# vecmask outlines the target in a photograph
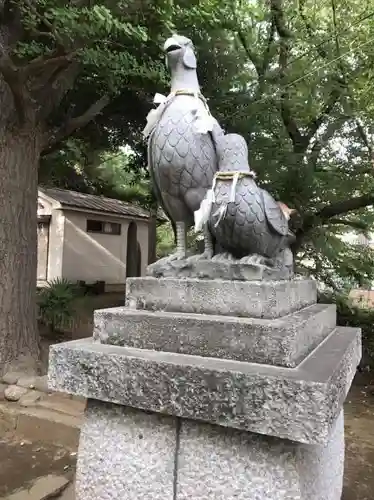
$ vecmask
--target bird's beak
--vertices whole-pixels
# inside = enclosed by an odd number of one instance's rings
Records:
[[[164,45],[164,50],[166,53],[170,53],[181,49],[181,45],[176,41],[174,37],[170,37],[172,38],[167,39]]]

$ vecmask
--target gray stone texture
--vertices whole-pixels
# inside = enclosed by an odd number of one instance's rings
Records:
[[[86,410],[86,418],[81,431],[78,459],[76,485],[76,500],[173,500],[175,452],[176,448],[176,418],[147,413],[119,406],[97,402],[89,401]]]
[[[310,351],[336,327],[336,305],[315,304],[300,311],[284,317],[272,320],[255,318],[242,318],[182,313],[154,312],[134,310],[124,307],[113,308],[96,311],[94,317],[94,338],[102,343],[144,349],[154,349],[160,351],[236,360],[291,367],[295,367]]]
[[[21,397],[19,401],[20,406],[25,407],[29,407],[35,405],[44,395],[44,393],[38,391],[32,390],[31,390]]]
[[[17,385],[10,385],[5,389],[4,393],[5,399],[9,401],[15,402],[19,401],[21,397],[27,394],[28,390],[26,388],[15,386]]]
[[[251,170],[248,161],[248,149],[246,141],[243,137],[237,134],[226,134],[217,141],[217,148],[219,159],[219,173],[215,175],[214,189],[214,196],[210,210],[208,225],[214,239],[224,252],[228,252],[237,258],[247,258],[251,261],[259,262],[266,266],[277,267],[284,272],[288,267],[288,277],[293,273],[293,258],[288,246],[296,239],[290,232],[287,218],[278,202],[266,191],[262,189],[257,185],[254,174]],[[237,172],[242,173],[234,184],[234,177]]]
[[[106,345],[86,340],[58,344],[50,347],[49,384],[52,389],[99,400],[112,402],[145,410],[198,420],[309,444],[326,443],[333,423],[339,414],[361,356],[361,337],[359,329],[338,328],[323,342],[295,369],[186,355]]]
[[[2,378],[2,382],[3,382],[10,385],[16,385],[19,379],[23,376],[24,376],[24,373],[16,371],[11,371],[6,373],[5,373],[3,377]]]
[[[182,279],[165,278],[161,279],[148,277],[144,278],[128,278],[126,282],[126,304],[129,308],[158,311],[191,313],[260,318],[272,318],[281,317],[315,303],[317,298],[316,284],[313,280],[297,279],[286,281],[249,281],[245,282],[237,281]]]
[[[287,267],[279,268],[266,266],[262,264],[242,262],[240,260],[226,259],[216,260],[213,256],[213,259],[201,259],[199,255],[194,255],[185,259],[175,260],[171,260],[167,257],[159,260],[147,267],[147,275],[157,278],[193,278],[213,280],[217,279],[224,280],[254,281],[259,280],[269,281],[278,280],[289,280],[291,275],[290,271]]]
[[[35,376],[25,375],[27,376],[23,376],[18,379],[17,384],[20,388],[21,387],[28,389],[35,389],[35,386],[37,377]]]
[[[344,435],[343,416],[341,412],[325,445],[304,445],[230,429],[225,430],[217,426],[186,421],[182,422],[179,442],[177,488],[176,500],[327,500],[340,500],[342,492],[344,455]]]
[[[165,42],[166,61],[171,74],[171,94],[156,110],[152,110],[147,117],[147,125],[143,133],[148,139],[148,166],[154,192],[164,212],[178,229],[176,233],[177,253],[179,257],[186,253],[186,230],[194,224],[194,211],[198,210],[207,190],[211,188],[218,163],[216,148],[217,136],[224,133],[210,113],[207,102],[200,92],[200,88],[196,71],[197,64],[192,41],[182,36],[174,35]]]
[[[77,468],[76,500],[117,500],[320,500],[340,500],[342,491],[344,452],[344,432],[342,411],[338,416],[324,445],[305,445],[259,435],[187,420],[182,420],[97,401],[89,401],[81,434]]]

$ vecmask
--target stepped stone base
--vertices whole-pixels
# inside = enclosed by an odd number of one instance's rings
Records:
[[[152,349],[160,351],[236,360],[290,367],[295,367],[336,327],[336,305],[315,304],[302,310],[281,318],[272,319],[242,318],[227,316],[182,313],[154,312],[139,310],[133,310],[123,307],[100,310],[95,312],[94,321],[94,339],[104,344],[132,347],[140,349]]]
[[[341,412],[331,431],[326,445],[304,445],[259,435],[140,411],[116,405],[90,401],[86,411],[86,420],[81,432],[76,489],[77,500],[194,500],[341,500],[344,457],[344,440],[343,417]]]
[[[316,284],[311,280],[297,279],[286,281],[230,281],[147,277],[129,279],[127,283],[126,307],[95,312],[94,338],[54,345],[50,351],[49,384],[52,389],[89,398],[79,449],[76,500],[340,500],[342,492],[344,443],[342,407],[361,357],[361,334],[358,328],[337,327],[335,306],[317,304]]]
[[[51,348],[49,376],[50,387],[55,390],[159,413],[211,422],[223,426],[245,430],[310,444],[325,443],[350,386],[360,359],[360,335],[357,329],[341,328],[336,330],[296,369],[169,353],[99,344],[88,339],[58,344]]]

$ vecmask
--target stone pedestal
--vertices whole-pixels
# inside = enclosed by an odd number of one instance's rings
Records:
[[[343,404],[361,356],[360,333],[358,329],[336,327],[335,306],[316,304],[316,285],[307,279],[278,282],[249,282],[183,279],[132,278],[127,281],[126,307],[96,311],[94,338],[59,344],[51,348],[49,378],[51,388],[89,398],[79,447],[77,481],[77,500],[232,500],[341,500],[344,454]]]

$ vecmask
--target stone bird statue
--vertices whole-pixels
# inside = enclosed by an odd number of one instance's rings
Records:
[[[248,162],[248,151],[246,141],[242,136],[235,134],[227,134],[221,138],[218,146],[219,162],[219,170],[215,176],[212,187],[202,204],[201,209],[204,213],[201,220],[201,213],[195,214],[195,220],[199,220],[200,225],[208,222],[209,229],[223,251],[247,264],[258,264],[272,267],[292,269],[293,262],[292,253],[289,247],[293,237],[288,226],[288,218],[280,203],[276,202],[268,192],[258,187],[255,181],[255,174],[250,169]],[[221,258],[228,258],[224,253]]]
[[[158,108],[151,111],[147,118],[147,124],[143,132],[144,136],[148,138],[148,160],[151,178],[156,195],[164,211],[172,222],[176,232],[177,252],[169,257],[170,260],[186,258],[186,231],[194,223],[194,213],[199,207],[207,191],[211,188],[214,175],[218,167],[218,158],[215,144],[218,137],[223,133],[217,122],[211,115],[206,101],[201,93],[196,71],[197,63],[192,42],[186,37],[174,35],[165,42],[164,49],[166,53],[167,64],[171,73],[171,92],[167,98],[156,93],[155,102],[159,104]],[[212,257],[213,249],[208,232],[205,236],[205,248],[204,257]]]

